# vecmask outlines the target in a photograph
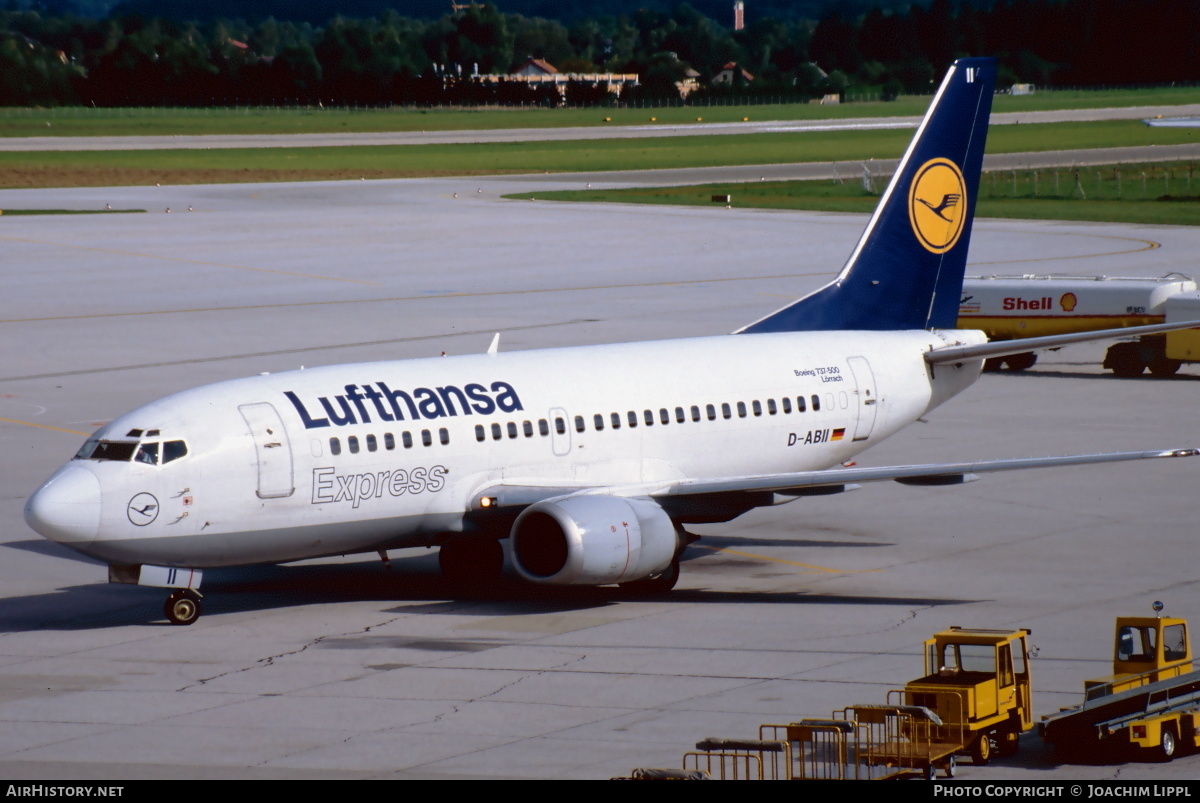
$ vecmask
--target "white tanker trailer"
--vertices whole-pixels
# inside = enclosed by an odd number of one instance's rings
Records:
[[[992,340],[1016,340],[1039,336],[1200,319],[1200,290],[1195,280],[1177,273],[1160,278],[1092,277],[1053,275],[986,276],[965,278],[959,310],[958,328],[984,330]],[[1184,362],[1200,362],[1200,329],[1187,329],[1115,343],[1108,351],[1102,365],[1122,377],[1139,377],[1147,368],[1155,377],[1173,376]],[[988,360],[984,370],[1024,370],[1036,363],[1036,353],[1016,351],[1011,355]]]

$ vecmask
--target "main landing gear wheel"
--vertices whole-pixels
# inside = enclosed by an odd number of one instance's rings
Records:
[[[439,565],[443,575],[446,579],[456,582],[474,582],[494,580],[499,577],[503,569],[504,557],[503,547],[499,541],[490,539],[450,541],[439,548]]]
[[[172,625],[192,625],[202,614],[201,597],[198,593],[190,589],[179,589],[170,594],[164,604],[164,614]]]
[[[672,590],[678,581],[680,574],[680,565],[676,557],[663,572],[656,576],[619,584],[622,590],[638,595],[653,595],[664,594]]]

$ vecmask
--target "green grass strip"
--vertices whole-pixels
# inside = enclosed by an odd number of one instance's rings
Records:
[[[1152,163],[1132,165],[1113,165],[1078,169],[999,171],[983,175],[976,213],[979,217],[1182,225],[1200,225],[1200,174],[1195,163]],[[887,177],[877,181],[874,193],[866,191],[858,177],[840,183],[828,181],[726,183],[684,187],[537,192],[536,200],[547,200],[713,206],[712,196],[729,196],[734,207],[844,212],[867,214],[874,210]],[[528,192],[507,197],[520,200],[532,197]]]
[[[606,171],[859,160],[899,157],[913,135],[911,130],[752,134],[638,139],[559,140],[507,143],[358,147],[77,152],[59,151],[0,153],[0,187],[109,186],[154,183],[170,184],[455,176],[516,173]],[[989,134],[988,152],[997,153],[1197,142],[1200,129],[1148,127],[1136,121],[997,126]]]
[[[601,109],[441,108],[348,109],[344,108],[100,108],[78,107],[44,108],[0,108],[0,137],[59,136],[123,136],[221,134],[362,133],[517,128],[541,128],[688,123],[701,116],[706,122],[734,122],[747,117],[756,121],[780,121],[923,115],[930,101],[930,96],[904,96],[893,102],[852,102],[844,104],[770,103],[769,97],[752,102],[731,100],[728,106]],[[1142,106],[1168,106],[1200,102],[1200,88],[1190,87],[1143,90],[1074,91],[1041,92],[1023,96],[1001,95],[994,100],[995,112]]]

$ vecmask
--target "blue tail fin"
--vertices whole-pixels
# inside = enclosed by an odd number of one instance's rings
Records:
[[[859,242],[839,276],[827,286],[742,329],[738,333],[834,330],[898,330],[955,327],[957,318],[997,68],[992,58],[969,58],[954,62]]]

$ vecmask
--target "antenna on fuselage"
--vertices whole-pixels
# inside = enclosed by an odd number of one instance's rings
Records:
[[[497,354],[500,337],[500,333],[498,331],[494,336],[494,337],[487,351],[488,355],[494,356]]]

